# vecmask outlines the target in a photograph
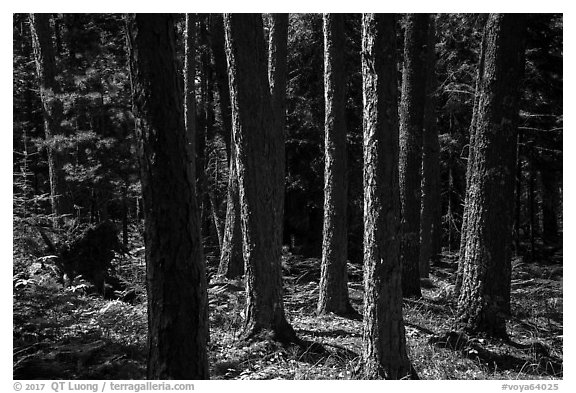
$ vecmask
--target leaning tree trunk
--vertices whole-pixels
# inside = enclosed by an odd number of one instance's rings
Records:
[[[296,337],[294,330],[286,320],[283,303],[282,293],[280,228],[276,226],[276,213],[281,210],[279,193],[283,192],[282,188],[283,174],[278,170],[282,139],[278,137],[278,128],[272,110],[270,90],[267,78],[266,53],[261,14],[225,14],[226,48],[229,70],[233,124],[233,137],[236,150],[236,162],[239,181],[244,260],[246,268],[246,320],[243,334],[246,339],[270,332],[279,341],[295,341]]]
[[[395,28],[395,18],[393,14],[364,14],[362,26],[362,62],[364,117],[363,153],[364,157],[364,290],[363,360],[365,377],[371,379],[376,378],[399,379],[410,375],[411,367],[407,354],[402,309],[402,295],[399,233],[400,225],[400,207],[398,181],[398,132]]]
[[[468,205],[468,189],[470,182],[471,166],[474,159],[474,150],[470,147],[474,145],[474,140],[480,95],[475,93],[473,108],[472,118],[469,135],[469,148],[466,173],[465,196],[465,201],[464,206]],[[464,266],[463,259],[466,242],[466,229],[468,224],[467,211],[465,208],[462,214],[462,218],[458,259],[459,260],[456,274],[455,285],[455,289],[454,293],[458,296],[462,283]],[[486,31],[485,29],[481,43],[479,63],[477,71],[475,91],[478,92],[480,90],[485,63],[484,58],[486,50]]]
[[[128,16],[128,28],[133,101],[139,152],[142,189],[144,202],[148,305],[148,379],[207,379],[209,375],[207,354],[208,314],[205,267],[200,236],[199,213],[195,190],[194,134],[186,132],[183,111],[183,90],[176,67],[174,20],[171,14],[138,14]]]
[[[60,87],[56,79],[56,68],[54,48],[52,41],[52,29],[50,25],[50,14],[30,14],[30,24],[34,55],[39,86],[40,97],[42,105],[44,122],[45,138],[46,139],[50,187],[51,206],[54,217],[54,225],[59,227],[61,215],[73,213],[71,201],[66,192],[65,179],[63,169],[64,156],[55,145],[55,140],[62,135],[61,123],[63,115],[63,107],[59,97]]]
[[[419,269],[420,277],[429,277],[430,263],[439,261],[441,250],[441,207],[440,184],[440,150],[436,120],[435,106],[436,102],[436,87],[437,83],[435,69],[436,64],[435,41],[435,18],[431,14],[428,34],[426,92],[423,135],[422,162],[422,190],[420,236],[420,258]]]
[[[223,19],[221,14],[210,14],[210,22],[211,44],[218,92],[222,127],[222,135],[225,141],[229,165],[226,214],[220,258],[218,274],[230,279],[235,278],[244,274],[244,262],[242,252],[242,237],[240,223],[240,209],[238,185],[238,178],[236,168],[234,146],[231,140],[232,134],[232,123],[230,103],[230,94],[226,60]]]
[[[426,90],[426,51],[428,20],[428,14],[408,14],[406,21],[406,26],[404,48],[404,60],[400,114],[400,153],[399,157],[400,169],[400,192],[402,212],[401,227],[402,231],[401,238],[402,280],[403,296],[421,296],[419,275],[420,241],[421,177],[422,159],[422,136]]]
[[[465,211],[466,224],[463,228],[465,243],[462,252],[462,285],[459,295],[457,317],[466,329],[475,333],[481,332],[497,336],[506,336],[505,316],[510,310],[511,247],[514,200],[514,177],[519,99],[519,84],[523,74],[524,63],[523,46],[524,16],[508,14],[490,14],[485,29],[483,62],[480,66],[481,72],[478,84],[476,110],[471,130],[471,150],[468,167],[468,182]]]
[[[324,214],[321,275],[319,291],[318,312],[322,313],[333,312],[339,314],[346,314],[353,311],[348,298],[347,275],[346,265],[347,261],[347,178],[345,96],[344,49],[345,40],[344,31],[344,14],[324,14],[324,82],[325,104],[325,158],[324,181]]]

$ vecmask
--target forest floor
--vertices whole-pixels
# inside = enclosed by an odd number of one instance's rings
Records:
[[[146,342],[147,322],[144,283],[144,264],[143,247],[117,260],[117,270],[138,288],[136,302],[132,304],[85,295],[81,283],[64,290],[50,271],[34,260],[19,261],[18,266],[27,266],[14,276],[13,305],[14,379],[144,379],[146,374]],[[452,331],[455,306],[451,291],[455,265],[447,255],[438,266],[432,266],[430,278],[422,281],[423,297],[416,300],[404,299],[404,314],[409,355],[420,379],[558,379],[563,377],[563,324],[562,255],[557,255],[545,263],[514,263],[512,282],[512,316],[508,322],[509,341],[463,335]],[[286,346],[270,341],[247,343],[237,339],[243,323],[244,286],[241,281],[213,282],[209,285],[210,327],[209,357],[212,379],[357,379],[362,345],[362,321],[331,315],[316,316],[320,263],[318,259],[287,255],[283,259],[285,305],[288,317],[300,339],[321,344],[325,350],[321,353],[311,347]],[[363,294],[360,266],[349,264],[349,291],[352,304],[361,314]],[[208,258],[209,273],[214,271],[214,259]]]

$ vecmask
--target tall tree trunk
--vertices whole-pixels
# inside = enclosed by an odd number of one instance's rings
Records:
[[[406,342],[402,311],[402,295],[399,233],[400,227],[400,209],[398,177],[398,132],[395,28],[395,16],[391,14],[364,14],[362,21],[362,62],[364,118],[363,122],[364,186],[364,304],[363,357],[365,377],[371,379],[377,378],[398,379],[411,375],[411,368],[406,349]]]
[[[236,160],[239,182],[244,257],[245,261],[247,298],[244,337],[249,338],[269,331],[279,341],[295,341],[297,336],[285,317],[282,294],[280,229],[276,226],[276,213],[282,208],[276,204],[280,201],[278,194],[283,191],[279,186],[283,180],[283,175],[280,171],[279,154],[282,148],[275,117],[272,112],[270,89],[267,78],[266,53],[261,14],[225,14],[226,50],[229,68],[229,80],[231,92],[234,143],[236,148]]]
[[[274,227],[279,231],[279,238],[280,246],[282,246],[285,191],[285,140],[286,118],[286,94],[287,72],[287,54],[288,32],[289,15],[286,13],[282,14],[270,14],[270,20],[268,54],[268,77],[270,89],[272,108],[276,121],[276,137],[279,141],[278,155],[277,159],[278,165],[277,171],[281,173],[278,177],[279,184],[277,186],[279,191],[275,203]]]
[[[63,117],[63,107],[59,97],[61,90],[56,78],[56,68],[54,48],[52,40],[53,33],[50,24],[50,14],[30,14],[30,24],[34,55],[39,86],[40,96],[43,111],[44,125],[49,172],[50,190],[52,214],[54,215],[54,225],[59,226],[61,222],[61,216],[73,212],[71,200],[67,194],[63,169],[64,155],[59,150],[55,142],[63,133],[60,125]]]
[[[230,103],[230,93],[226,60],[223,18],[221,14],[211,14],[210,25],[211,41],[215,72],[218,91],[223,131],[222,132],[226,145],[229,167],[229,176],[228,180],[226,214],[218,274],[228,278],[234,278],[244,274],[244,262],[242,252],[242,237],[240,223],[240,209],[238,183],[238,178],[235,161],[234,145],[231,140],[232,134],[232,121]]]
[[[440,185],[440,148],[439,144],[435,110],[436,100],[436,88],[437,84],[435,68],[436,68],[435,37],[435,17],[431,14],[428,32],[426,82],[426,95],[424,119],[422,160],[422,199],[420,231],[420,260],[419,269],[420,277],[429,277],[430,263],[439,261],[441,250],[441,208]]]
[[[218,274],[228,278],[234,278],[240,276],[244,273],[244,263],[242,253],[242,242],[240,224],[240,210],[238,188],[238,182],[233,149],[233,144],[231,144],[232,126],[230,103],[230,94],[226,61],[223,18],[221,14],[210,14],[210,23],[211,47],[214,60],[214,68],[219,99],[222,128],[222,134],[225,142],[229,164],[229,176],[228,180],[226,213]]]
[[[347,275],[347,176],[345,98],[344,49],[345,40],[344,31],[344,14],[324,14],[324,83],[325,105],[325,158],[324,181],[324,216],[321,273],[318,307],[318,313],[333,312],[339,314],[346,314],[353,311],[348,298]]]
[[[169,14],[138,14],[128,16],[128,27],[134,110],[139,148],[141,178],[144,204],[148,302],[148,379],[207,379],[209,375],[207,353],[208,323],[208,309],[205,266],[200,237],[199,213],[195,190],[194,135],[186,132],[183,110],[183,91],[176,65],[174,18]]]
[[[477,122],[479,110],[479,104],[481,95],[478,93],[482,87],[481,83],[484,74],[486,46],[487,44],[487,30],[484,28],[483,37],[481,43],[479,63],[477,71],[474,101],[472,119],[469,134],[468,154],[466,175],[465,196],[465,201],[464,205],[468,206],[468,192],[470,185],[470,177],[472,172],[471,167],[474,160],[474,155],[475,151],[472,147],[475,143],[474,139],[477,126]],[[465,207],[462,214],[462,220],[460,236],[460,243],[458,259],[458,265],[455,283],[455,294],[459,294],[462,285],[464,268],[464,254],[465,252],[468,221],[468,211]]]
[[[512,228],[514,197],[514,176],[519,98],[519,84],[523,74],[524,61],[522,41],[524,28],[524,19],[523,15],[503,14],[490,14],[485,29],[485,50],[482,60],[477,105],[471,130],[472,139],[465,210],[466,224],[463,228],[465,243],[463,250],[463,278],[458,303],[458,318],[467,330],[501,336],[506,336],[505,315],[510,311],[510,289]]]
[[[406,26],[404,48],[404,61],[400,110],[400,152],[399,156],[400,170],[400,193],[402,213],[401,227],[402,231],[401,239],[402,281],[403,296],[421,296],[419,275],[420,237],[421,184],[422,152],[422,135],[424,116],[424,108],[426,99],[426,52],[428,21],[428,14],[408,14],[406,21]]]

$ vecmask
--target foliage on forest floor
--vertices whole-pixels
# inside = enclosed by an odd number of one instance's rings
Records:
[[[451,281],[455,265],[444,263],[433,268],[430,278],[423,281],[423,299],[405,299],[404,308],[409,355],[421,379],[529,379],[562,378],[563,341],[562,308],[562,264],[553,265],[514,263],[512,283],[512,301],[513,315],[508,324],[510,342],[481,337],[470,337],[453,331],[454,304]],[[80,284],[64,291],[51,272],[37,267],[14,277],[14,378],[75,379],[140,379],[145,377],[146,359],[146,305],[143,293],[135,305],[84,295]],[[315,315],[319,276],[319,259],[286,256],[283,263],[287,315],[297,334],[308,344],[287,346],[272,341],[246,342],[237,340],[243,324],[243,306],[245,298],[242,281],[214,282],[209,285],[210,336],[209,351],[212,379],[359,379],[360,355],[362,348],[362,320],[348,319],[331,314],[319,316]],[[360,267],[350,265],[349,296],[354,307],[361,312],[363,293]],[[131,261],[123,261],[143,271],[132,275],[140,280],[144,269],[139,252],[133,252]]]

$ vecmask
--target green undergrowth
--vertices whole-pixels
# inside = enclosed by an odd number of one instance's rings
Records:
[[[563,376],[562,272],[561,264],[514,264],[512,284],[512,317],[508,322],[509,342],[485,337],[472,337],[453,331],[455,307],[451,283],[455,267],[447,257],[441,265],[432,267],[430,278],[422,281],[422,299],[404,299],[405,330],[410,358],[421,379],[557,379]],[[138,282],[138,301],[133,305],[117,301],[107,301],[84,293],[81,283],[64,290],[49,269],[34,264],[35,260],[19,261],[19,265],[28,267],[28,271],[20,271],[14,276],[13,307],[14,377],[20,379],[141,379],[146,376],[146,304],[143,286],[144,269],[142,249],[130,253],[132,259],[116,261],[124,272]],[[320,270],[319,259],[285,256],[283,261],[285,306],[289,320],[303,344],[299,345],[283,345],[270,340],[246,342],[239,339],[244,320],[243,309],[245,298],[243,281],[212,280],[209,286],[210,328],[209,356],[212,379],[356,379],[360,377],[360,356],[362,349],[362,321],[358,318],[345,318],[331,314],[319,316],[315,314]],[[350,277],[349,288],[351,303],[361,314],[363,294],[361,268],[349,264]],[[214,271],[215,258],[208,258],[209,272]]]

